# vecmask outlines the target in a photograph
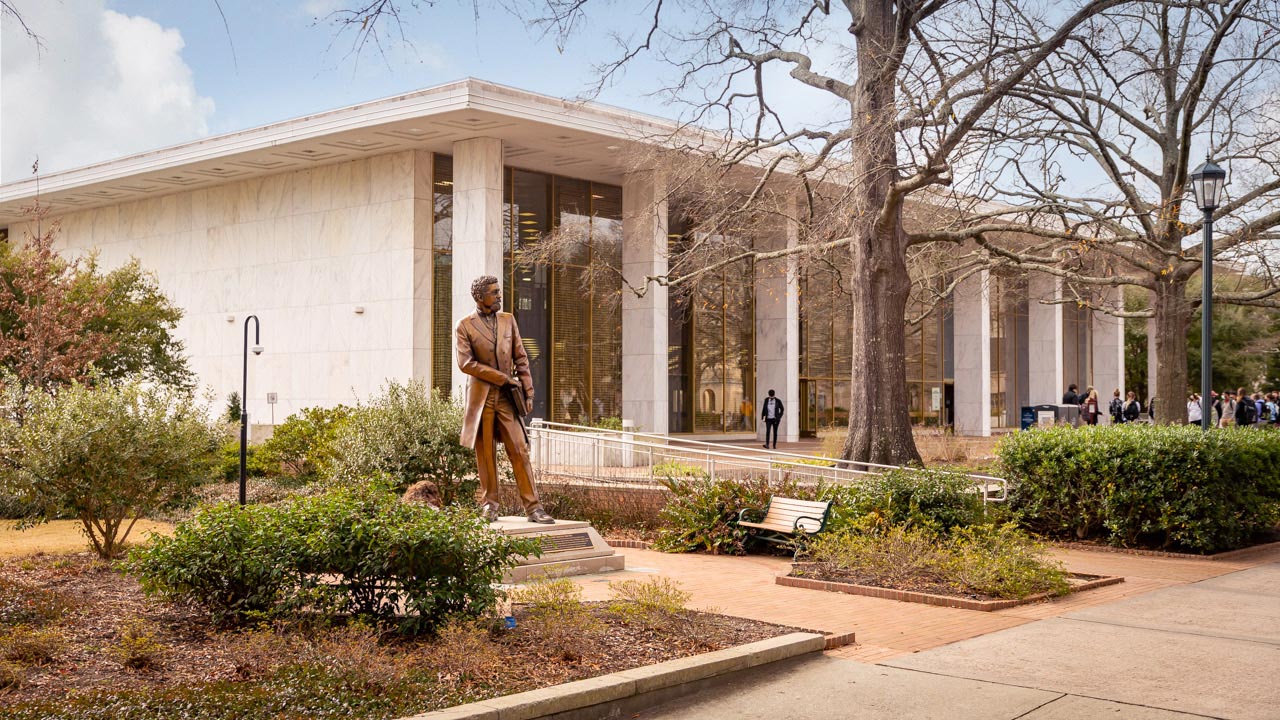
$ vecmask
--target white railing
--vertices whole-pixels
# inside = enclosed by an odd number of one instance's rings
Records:
[[[651,486],[668,477],[694,476],[743,478],[764,476],[770,480],[789,479],[802,484],[849,484],[892,470],[912,468],[872,463],[844,463],[825,457],[760,449],[738,448],[734,446],[624,430],[613,430],[557,423],[534,419],[529,428],[530,452],[536,479],[618,485]],[[985,501],[999,502],[1007,499],[1007,482],[1003,479],[983,474],[967,474]]]

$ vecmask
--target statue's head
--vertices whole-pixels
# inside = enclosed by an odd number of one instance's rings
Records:
[[[490,275],[483,275],[474,279],[471,285],[471,295],[483,312],[488,313],[494,312],[501,308],[501,287],[497,277]]]

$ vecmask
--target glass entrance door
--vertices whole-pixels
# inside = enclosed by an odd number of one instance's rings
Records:
[[[800,380],[800,397],[801,405],[799,418],[801,423],[799,429],[801,437],[816,437],[819,424],[818,413],[817,385],[814,381]]]

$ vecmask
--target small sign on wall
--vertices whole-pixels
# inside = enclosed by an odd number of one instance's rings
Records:
[[[273,392],[269,392],[267,395],[267,404],[272,405],[277,404],[277,393]]]
[[[933,387],[931,390],[931,396],[930,405],[931,411],[936,412],[940,410],[941,405],[942,389],[938,387]]]

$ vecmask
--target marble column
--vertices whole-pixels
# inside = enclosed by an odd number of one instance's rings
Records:
[[[426,151],[413,151],[414,179],[413,214],[413,283],[411,311],[412,315],[412,350],[411,355],[412,377],[429,385],[432,379],[433,317],[433,250],[432,246],[434,215],[433,188],[433,154]]]
[[[479,137],[455,142],[453,146],[453,179],[452,319],[454,324],[474,311],[475,304],[470,292],[471,282],[478,276],[488,274],[503,280],[503,147],[500,139]],[[456,366],[455,361],[452,376],[452,397],[464,397],[466,377]],[[503,286],[504,295],[511,290]]]
[[[1095,310],[1091,314],[1092,384],[1097,390],[1099,397],[1109,403],[1113,391],[1118,388],[1123,398],[1125,394],[1125,365],[1124,320]],[[1100,291],[1103,305],[1107,307],[1124,307],[1120,288],[1107,288]]]
[[[1063,337],[1064,331],[1062,299],[1062,282],[1060,278],[1044,274],[1032,274],[1028,279],[1028,402],[1032,405],[1058,403],[1065,389],[1063,353]],[[1055,304],[1045,304],[1040,301],[1048,301]]]
[[[632,422],[642,432],[664,434],[668,432],[669,420],[668,367],[668,290],[650,283],[643,297],[637,297],[628,287],[642,287],[646,276],[664,275],[668,270],[667,257],[668,212],[665,189],[654,173],[642,171],[625,176],[623,186],[623,238],[622,261],[625,281],[622,310],[622,344],[623,420]]]
[[[990,294],[988,272],[984,270],[971,276],[960,283],[954,292],[953,305],[954,404],[955,434],[971,436],[990,436],[991,430]]]
[[[754,405],[757,427],[757,437],[764,441],[765,425],[759,418],[768,390],[773,388],[786,409],[778,434],[781,442],[793,442],[799,439],[800,386],[799,379],[799,313],[797,261],[792,257],[759,262],[755,267],[755,319],[756,383]],[[767,251],[797,246],[798,240],[798,224],[788,218],[780,232],[766,234],[757,240],[757,250]]]

